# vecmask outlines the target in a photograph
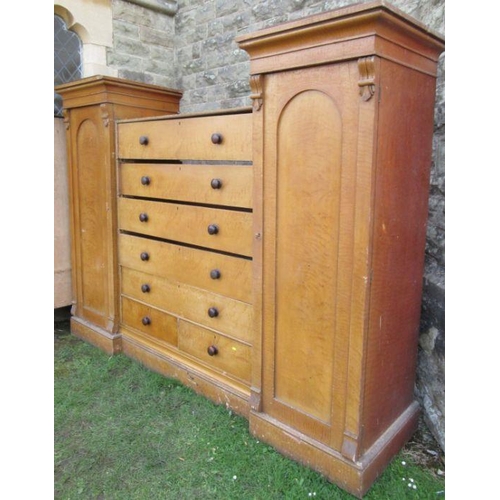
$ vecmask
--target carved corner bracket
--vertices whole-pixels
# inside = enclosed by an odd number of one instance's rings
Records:
[[[65,108],[62,110],[63,122],[66,130],[69,130],[70,126],[70,119],[68,111]]]
[[[252,92],[250,97],[253,101],[253,110],[258,111],[262,108],[263,102],[263,75],[250,75],[250,87]]]
[[[360,77],[358,83],[360,96],[362,97],[363,101],[367,101],[371,99],[375,92],[375,57],[373,56],[358,59],[358,68]]]
[[[109,107],[107,104],[103,103],[100,106],[101,118],[103,122],[104,127],[108,127],[109,125],[110,120]]]

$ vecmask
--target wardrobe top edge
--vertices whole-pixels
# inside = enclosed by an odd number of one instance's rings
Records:
[[[361,22],[369,16],[384,16],[395,20],[408,26],[408,28],[421,32],[422,36],[429,37],[439,44],[444,45],[444,35],[430,28],[410,15],[401,10],[385,0],[376,0],[376,1],[365,3],[358,3],[345,7],[325,12],[304,17],[300,19],[284,23],[250,33],[240,35],[234,39],[244,49],[248,45],[278,36],[286,36],[298,32],[314,28],[325,29],[327,26],[333,28],[347,22]]]

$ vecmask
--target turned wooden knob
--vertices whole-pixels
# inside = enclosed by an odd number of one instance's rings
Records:
[[[141,291],[144,293],[146,293],[150,292],[150,286],[147,284],[143,284],[141,287]]]
[[[141,260],[145,261],[149,260],[149,254],[146,252],[142,252],[140,255]]]
[[[210,224],[207,229],[209,234],[212,235],[214,235],[218,233],[219,231],[219,229],[217,225],[215,224]]]
[[[151,177],[146,176],[142,176],[141,179],[141,184],[144,185],[149,185],[151,181],[150,178]]]
[[[218,179],[212,179],[211,182],[211,187],[214,189],[220,189],[222,186],[222,180]]]
[[[150,324],[151,323],[151,319],[148,317],[146,316],[142,318],[142,324],[146,326]]]
[[[216,346],[212,345],[208,347],[207,350],[208,355],[213,356],[217,355],[218,353],[218,348]]]
[[[208,310],[208,313],[209,317],[214,318],[218,316],[219,314],[219,313],[218,309],[214,307],[210,307]]]
[[[139,220],[142,222],[147,222],[148,220],[148,215],[145,213],[141,213],[139,216]]]
[[[219,279],[221,277],[221,273],[218,269],[214,269],[210,271],[210,277],[215,280],[215,279]]]
[[[221,144],[223,140],[223,138],[221,134],[219,133],[215,133],[211,135],[211,140],[213,144]]]
[[[149,141],[148,137],[146,136],[140,136],[139,141],[140,144],[146,146],[144,145],[148,145]]]

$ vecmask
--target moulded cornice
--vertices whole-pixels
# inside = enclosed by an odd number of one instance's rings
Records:
[[[375,55],[401,63],[430,74],[435,73],[435,63],[444,48],[444,38],[439,34],[428,29],[419,22],[382,0],[369,3],[359,4],[329,12],[315,15],[249,34],[236,37],[236,43],[250,55],[252,74],[266,73],[287,68],[297,68]]]
[[[65,109],[102,103],[125,104],[129,105],[134,98],[137,104],[147,108],[151,106],[165,107],[165,112],[169,110],[172,104],[176,105],[182,96],[182,92],[174,89],[102,75],[94,76],[56,86],[55,91],[63,97]]]

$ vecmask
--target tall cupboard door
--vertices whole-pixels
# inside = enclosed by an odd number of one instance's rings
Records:
[[[356,196],[369,196],[369,186],[356,186],[360,156],[367,150],[357,144],[360,113],[374,113],[374,102],[365,102],[359,99],[357,62],[277,73],[265,77],[264,133],[263,225],[263,365],[262,412],[339,451],[342,445],[346,403],[347,354],[352,313],[363,314],[363,304],[358,308],[351,303],[355,237],[354,233]],[[363,142],[370,142],[371,134],[364,134]],[[364,121],[364,126],[372,127],[373,120]],[[367,230],[359,227],[359,236]]]

